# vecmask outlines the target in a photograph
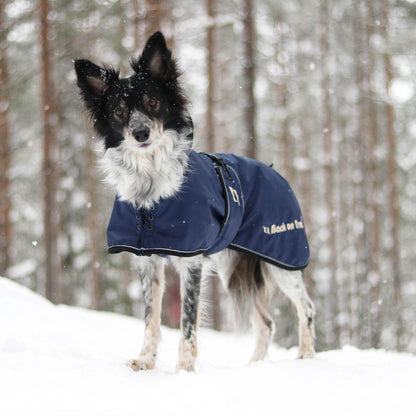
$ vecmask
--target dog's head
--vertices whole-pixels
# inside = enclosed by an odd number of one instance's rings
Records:
[[[127,78],[119,78],[119,71],[105,66],[101,67],[87,60],[75,60],[75,68],[82,97],[90,113],[96,130],[104,140],[106,149],[119,146],[123,141],[127,141],[129,145],[145,152],[147,148],[156,145],[166,131],[174,131],[183,136],[185,140],[189,140],[191,147],[193,129],[192,122],[186,109],[186,100],[183,94],[178,81],[180,74],[168,48],[164,37],[159,31],[149,38],[140,58],[130,61],[135,74]]]

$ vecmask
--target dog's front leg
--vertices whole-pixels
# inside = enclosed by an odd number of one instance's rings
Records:
[[[145,312],[145,325],[143,344],[141,352],[138,359],[129,361],[130,367],[137,371],[140,370],[146,370],[154,368],[157,355],[157,351],[160,338],[161,306],[164,287],[164,261],[162,257],[154,256],[139,259],[139,273],[141,281],[143,293],[143,300]]]
[[[179,355],[177,367],[177,371],[183,370],[188,371],[194,371],[194,368],[197,355],[197,344],[196,333],[198,317],[198,311],[201,282],[201,276],[202,264],[199,262],[185,261],[183,267],[179,268],[181,283],[182,312],[181,321],[181,337],[179,347]]]

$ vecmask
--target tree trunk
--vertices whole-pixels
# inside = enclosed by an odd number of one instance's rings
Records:
[[[40,0],[41,40],[42,106],[43,130],[43,181],[44,203],[44,233],[45,263],[46,297],[50,300],[56,303],[62,302],[63,298],[63,283],[58,245],[59,241],[59,212],[57,200],[57,182],[58,182],[56,165],[57,161],[57,142],[56,127],[58,119],[56,111],[53,83],[51,72],[49,29],[48,15],[50,11],[48,0]]]
[[[236,91],[234,82],[235,74],[234,69],[231,63],[237,59],[237,53],[234,45],[238,42],[234,30],[233,24],[229,23],[220,26],[216,26],[217,45],[221,45],[221,51],[218,50],[216,56],[216,71],[215,75],[216,89],[216,110],[215,114],[216,134],[217,139],[215,151],[220,152],[229,153],[236,150],[239,145],[240,141],[235,132],[240,123],[236,121],[236,112],[230,111],[230,109],[235,108],[235,101]]]
[[[155,32],[161,30],[162,10],[162,0],[146,0],[146,29],[147,37],[151,36]]]
[[[206,0],[206,6],[208,18],[208,22],[206,36],[206,59],[207,83],[208,81],[207,90],[207,100],[206,123],[206,133],[207,141],[206,146],[207,152],[214,152],[215,150],[214,102],[214,81],[215,83],[214,74],[214,55],[215,57],[214,44],[215,18],[215,0]]]
[[[311,208],[312,204],[313,176],[312,170],[309,166],[311,163],[311,133],[308,124],[303,117],[300,117],[299,122],[301,134],[301,140],[300,153],[301,157],[307,165],[300,174],[300,191],[302,211],[310,245],[313,246],[314,233],[315,229],[312,218]],[[308,293],[313,300],[315,291],[314,268],[313,256],[308,266],[303,272],[303,277],[308,289]]]
[[[396,160],[397,156],[397,137],[394,129],[395,117],[394,107],[389,96],[389,92],[393,77],[393,71],[389,47],[390,47],[389,36],[389,16],[390,4],[389,0],[383,0],[381,32],[384,40],[385,49],[383,55],[386,99],[384,111],[386,127],[388,154],[387,164],[389,193],[388,208],[391,229],[390,232],[392,243],[391,251],[390,255],[392,267],[393,279],[393,300],[395,307],[395,324],[396,346],[397,350],[402,350],[403,346],[403,341],[402,339],[404,330],[402,312],[402,283],[400,253],[400,239],[399,235],[400,221],[400,216],[398,192],[397,164]]]
[[[143,40],[142,37],[143,31],[140,27],[144,25],[144,20],[141,14],[140,9],[141,0],[131,0],[132,4],[133,14],[133,28],[134,34],[133,32],[134,42],[134,54],[138,54],[140,50],[144,45],[142,44]]]
[[[315,293],[314,264],[315,260],[313,252],[316,230],[312,216],[312,196],[314,193],[313,183],[314,185],[313,155],[312,150],[313,148],[311,126],[314,119],[314,115],[309,107],[304,107],[301,114],[298,117],[298,121],[300,130],[299,153],[303,165],[299,172],[300,203],[311,250],[311,257],[309,265],[303,272],[303,278],[307,287],[309,294],[313,300]],[[300,46],[304,41],[309,39],[309,34],[306,30],[301,30],[297,33],[296,44],[297,46],[295,54],[297,72],[295,75],[298,80],[298,94],[303,97],[308,97],[309,93],[308,89],[310,85],[309,81],[305,76],[305,71],[309,71],[309,58],[305,55]]]
[[[5,10],[6,2],[0,2],[0,138],[0,201],[0,275],[6,275],[7,271],[11,264],[11,256],[10,252],[12,236],[12,228],[10,216],[11,206],[10,184],[9,173],[11,157],[10,138],[9,119],[8,108],[9,110],[8,93],[9,88],[8,81],[7,54],[7,38]]]
[[[380,247],[380,217],[379,194],[381,190],[379,178],[379,163],[377,155],[377,147],[379,142],[378,133],[378,123],[376,97],[373,87],[372,82],[375,70],[375,59],[371,39],[374,36],[376,23],[373,0],[367,1],[367,14],[365,38],[366,46],[368,57],[368,64],[366,74],[366,82],[368,87],[367,96],[368,132],[369,138],[368,159],[368,165],[370,189],[369,192],[370,197],[369,206],[369,232],[370,254],[369,273],[370,295],[371,335],[371,347],[376,348],[380,348],[380,342],[382,326],[381,306],[380,308],[381,285],[380,260],[381,262]]]
[[[88,199],[87,212],[87,224],[89,239],[90,263],[90,272],[91,308],[96,310],[100,309],[102,305],[101,286],[101,281],[102,279],[100,267],[100,234],[98,222],[99,215],[98,212],[97,177],[95,169],[95,157],[92,140],[93,134],[87,136],[86,155],[87,190]]]
[[[340,330],[338,321],[339,317],[337,274],[337,267],[338,263],[337,258],[336,233],[336,220],[334,182],[335,177],[332,130],[332,120],[331,97],[330,93],[331,87],[331,83],[329,66],[330,52],[329,13],[328,4],[328,0],[321,0],[319,12],[320,18],[320,40],[322,75],[321,83],[322,97],[322,131],[324,154],[325,199],[327,222],[327,227],[329,235],[327,242],[329,254],[329,258],[327,266],[330,274],[330,288],[329,317],[328,321],[329,325],[328,332],[329,335],[328,342],[331,347],[335,348],[339,346]]]
[[[206,36],[206,61],[207,80],[208,82],[207,89],[206,134],[207,139],[206,148],[207,152],[211,153],[216,151],[215,138],[215,123],[214,116],[215,112],[214,101],[214,96],[216,88],[215,82],[217,78],[214,76],[215,60],[215,36],[216,0],[206,0],[206,9],[208,17],[208,22]],[[209,283],[210,314],[212,327],[217,330],[221,330],[221,314],[219,296],[218,280],[215,276],[210,276]]]
[[[244,32],[243,36],[244,58],[244,85],[245,99],[244,111],[245,137],[247,137],[246,153],[247,157],[256,158],[258,150],[257,149],[257,141],[255,125],[256,117],[256,107],[254,94],[255,74],[255,59],[254,52],[256,47],[253,0],[244,0],[243,5],[243,20]]]
[[[293,161],[293,143],[290,136],[289,121],[289,98],[288,75],[287,63],[283,61],[280,65],[282,70],[282,74],[278,83],[277,90],[278,102],[283,118],[278,120],[279,124],[276,128],[279,133],[278,136],[278,148],[282,148],[280,160],[282,168],[282,174],[291,184],[294,180]],[[281,32],[280,35],[280,40],[276,56],[279,52],[284,55],[287,51],[286,41],[286,34]]]
[[[368,240],[368,222],[367,217],[368,199],[367,195],[369,185],[368,181],[367,160],[368,151],[366,142],[367,132],[366,104],[365,99],[367,95],[367,89],[364,76],[366,68],[364,67],[365,61],[365,57],[363,40],[365,35],[363,21],[362,4],[361,0],[354,6],[353,26],[354,38],[354,63],[356,87],[358,91],[358,98],[356,104],[356,114],[357,124],[353,144],[353,158],[352,163],[356,174],[354,182],[354,218],[355,226],[352,228],[359,231],[354,234],[355,243],[356,259],[355,275],[358,281],[359,294],[360,300],[359,326],[360,332],[360,347],[366,348],[370,347],[370,335],[371,329],[369,299],[369,283],[368,279],[369,271],[369,264],[368,259],[370,255]]]

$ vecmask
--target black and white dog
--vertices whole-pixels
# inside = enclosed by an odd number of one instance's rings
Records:
[[[237,315],[251,319],[258,339],[250,361],[263,360],[273,334],[274,325],[267,311],[267,306],[276,285],[286,294],[296,307],[299,320],[299,358],[314,357],[314,307],[304,287],[301,270],[308,264],[309,252],[300,211],[292,191],[286,181],[272,169],[252,160],[231,155],[213,155],[199,154],[192,150],[193,126],[187,108],[187,103],[178,80],[180,73],[162,34],[158,32],[150,37],[140,57],[130,62],[135,74],[127,78],[119,78],[119,72],[111,68],[98,66],[87,60],[76,60],[75,66],[82,97],[96,129],[104,144],[103,162],[109,182],[114,185],[117,195],[108,232],[109,252],[129,251],[137,254],[145,308],[145,328],[143,346],[138,359],[128,362],[134,370],[154,369],[160,337],[161,304],[164,287],[164,268],[166,260],[172,263],[180,275],[182,306],[181,333],[177,370],[194,371],[197,354],[196,335],[201,278],[205,275],[216,273],[235,302]],[[271,219],[263,218],[264,211]]]

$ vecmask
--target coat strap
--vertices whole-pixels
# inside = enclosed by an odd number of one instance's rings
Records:
[[[220,158],[214,154],[202,152],[198,152],[201,154],[207,156],[214,162],[214,166],[217,168],[218,167],[222,167],[226,174],[229,181],[230,180],[231,181],[233,179],[230,173],[227,165],[222,158]]]

